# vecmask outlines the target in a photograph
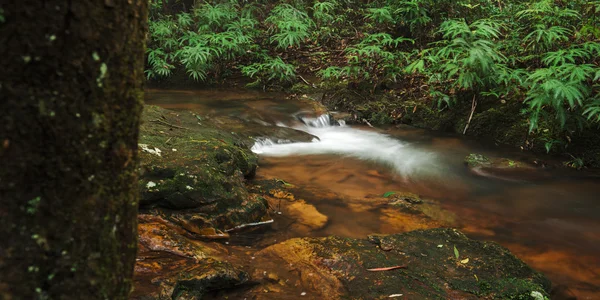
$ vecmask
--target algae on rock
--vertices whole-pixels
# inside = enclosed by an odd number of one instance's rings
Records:
[[[239,137],[232,133],[218,128],[207,119],[200,124],[197,117],[192,111],[172,111],[153,106],[146,106],[143,114],[140,138],[140,143],[143,147],[140,154],[141,164],[139,187],[141,191],[141,209],[157,208],[155,212],[172,216],[176,214],[191,214],[201,217],[194,223],[201,228],[210,228],[229,229],[241,224],[259,221],[266,213],[266,203],[262,198],[249,195],[244,181],[254,176],[257,166],[257,157],[246,146],[249,142],[249,138]],[[144,151],[145,147],[154,151]],[[199,219],[204,220],[198,224]]]
[[[535,271],[498,244],[471,240],[455,229],[430,229],[384,236],[375,235],[365,239],[354,239],[337,237],[292,239],[262,250],[259,255],[274,259],[281,259],[302,274],[312,274],[312,276],[302,276],[302,283],[315,289],[324,298],[335,299],[344,298],[346,294],[359,299],[382,299],[394,294],[400,294],[418,299],[446,299],[450,298],[471,299],[485,298],[492,299],[531,299],[530,294],[535,291],[547,295],[551,283],[541,274]],[[376,272],[379,268],[400,267],[394,270]],[[460,249],[460,260],[455,257],[453,247]]]

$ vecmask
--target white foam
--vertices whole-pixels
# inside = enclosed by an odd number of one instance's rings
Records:
[[[253,152],[265,156],[279,157],[297,155],[337,154],[380,163],[391,166],[396,172],[402,175],[408,175],[418,173],[423,170],[432,170],[435,166],[436,159],[434,154],[417,148],[412,145],[382,133],[362,130],[346,126],[332,126],[329,117],[325,115],[315,119],[302,119],[306,125],[293,128],[304,131],[316,136],[321,140],[314,139],[313,142],[281,143],[268,139],[258,139],[252,148]]]

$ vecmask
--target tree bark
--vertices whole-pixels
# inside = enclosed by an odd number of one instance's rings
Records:
[[[136,221],[138,201],[137,170],[137,140],[143,93],[142,89],[145,39],[147,23],[147,0],[3,0],[0,4],[0,146],[0,299],[125,299],[129,295],[137,242]]]

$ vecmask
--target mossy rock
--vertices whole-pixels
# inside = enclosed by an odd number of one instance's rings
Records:
[[[141,193],[140,207],[146,209],[156,207],[173,210],[187,210],[195,214],[202,214],[211,226],[224,229],[245,223],[257,222],[266,214],[266,203],[250,196],[246,188],[246,180],[254,176],[257,166],[257,156],[248,149],[247,144],[251,144],[251,138],[237,136],[229,131],[219,128],[208,120],[199,118],[191,111],[172,111],[153,106],[145,106],[140,135],[140,176],[139,185]]]
[[[471,168],[486,167],[491,166],[491,162],[490,159],[485,156],[481,154],[480,154],[473,153],[468,155],[465,159],[465,163]]]
[[[258,254],[273,259],[281,259],[301,274],[310,272],[311,276],[301,276],[302,285],[311,287],[324,299],[337,299],[350,297],[354,299],[383,299],[395,294],[403,294],[406,298],[423,299],[533,299],[530,294],[536,291],[547,296],[551,283],[541,274],[532,269],[504,248],[495,243],[476,241],[453,229],[429,229],[385,236],[371,236],[367,239],[357,239],[334,237],[293,239],[264,249]]]

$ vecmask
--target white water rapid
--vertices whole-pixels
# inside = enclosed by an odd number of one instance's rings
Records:
[[[357,129],[347,126],[342,122],[335,125],[328,115],[323,115],[317,118],[302,118],[304,125],[293,127],[298,130],[304,131],[318,137],[311,142],[285,143],[279,143],[270,139],[258,139],[251,149],[254,152],[263,156],[277,156],[310,155],[325,154],[342,155],[380,163],[390,166],[400,175],[405,176],[428,173],[436,169],[436,158],[434,154],[415,147],[410,144],[381,133]]]

